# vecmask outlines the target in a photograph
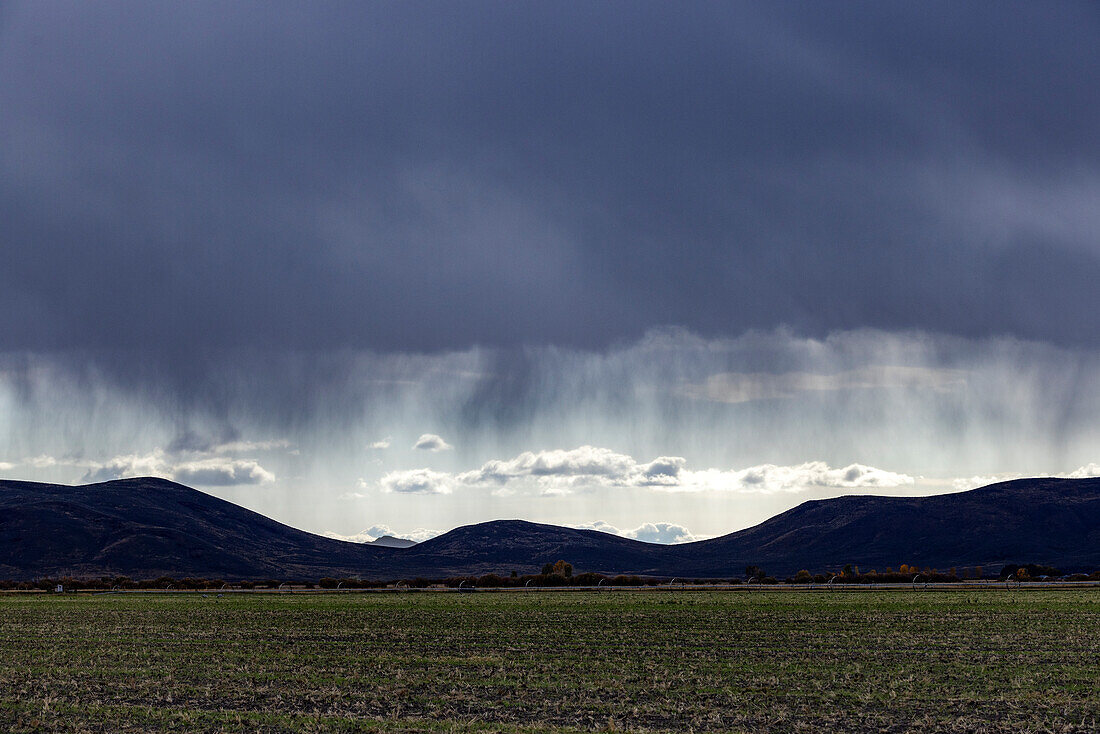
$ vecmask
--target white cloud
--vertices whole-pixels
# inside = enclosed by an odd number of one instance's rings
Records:
[[[977,475],[969,477],[955,478],[951,483],[954,490],[963,491],[982,487],[997,483],[1021,478],[1023,475],[1019,473],[999,473],[1001,474],[983,475]]]
[[[397,534],[392,531],[388,534],[398,537],[410,540],[419,543],[441,535],[443,531],[423,528],[416,528],[410,531]]]
[[[965,387],[968,373],[964,370],[941,368],[888,365],[878,365],[829,374],[801,372],[773,373],[720,373],[709,376],[703,383],[688,383],[680,388],[680,393],[689,397],[727,403],[739,403],[757,400],[792,398],[802,393],[883,388],[906,389],[924,389],[945,392]]]
[[[174,463],[164,451],[157,449],[150,453],[141,455],[135,454],[117,456],[105,462],[73,462],[73,465],[86,467],[82,482],[100,482],[123,478],[146,476],[162,477],[183,483],[204,486],[229,486],[261,484],[275,481],[275,475],[253,460],[216,457]]]
[[[1100,464],[1094,463],[1089,463],[1064,476],[1067,478],[1087,478],[1100,477]]]
[[[626,532],[625,536],[645,542],[667,544],[673,544],[694,541],[695,537],[683,526],[676,524],[664,522],[645,523],[637,528]]]
[[[22,461],[23,464],[36,468],[48,468],[63,462],[61,462],[55,457],[43,454],[38,456],[27,458]]]
[[[498,496],[523,492],[554,496],[568,494],[577,490],[604,487],[645,488],[674,492],[733,491],[751,493],[798,492],[813,488],[888,488],[914,484],[914,477],[855,463],[835,469],[820,461],[788,466],[765,464],[738,470],[707,469],[690,470],[684,457],[661,456],[645,463],[610,449],[585,445],[574,449],[525,452],[510,459],[487,461],[479,469],[453,474],[421,469],[388,473],[380,482],[386,491],[432,494],[448,493],[456,486],[492,488]]]
[[[624,478],[637,471],[637,464],[632,457],[608,449],[585,445],[571,450],[552,450],[536,452],[524,452],[511,459],[487,461],[480,469],[461,475],[462,481],[469,483],[493,482],[502,483],[518,477],[572,477],[579,476],[602,477],[612,480]]]
[[[640,464],[633,457],[604,448],[586,445],[574,449],[525,452],[511,459],[489,461],[476,470],[459,474],[456,479],[463,484],[488,484],[505,485],[516,480],[533,480],[545,494],[566,494],[572,487],[587,485],[616,486],[665,486],[676,483],[687,461],[680,457],[659,457],[648,463]]]
[[[449,444],[440,436],[426,433],[421,435],[413,445],[412,449],[425,450],[435,452],[453,449],[453,447]]]
[[[14,468],[15,464],[7,462],[0,462],[0,471],[6,471]]]
[[[360,477],[356,481],[355,485],[357,489],[345,492],[338,497],[342,500],[356,500],[365,499],[368,495],[367,493],[371,486],[364,478]]]
[[[413,469],[415,470],[396,471],[390,472],[382,477],[380,481],[383,490],[387,492],[406,494],[447,494],[451,493],[452,474],[434,471],[429,469]]]
[[[418,543],[440,535],[440,531],[421,528],[406,532],[399,532],[385,525],[375,525],[351,535],[343,535],[332,532],[323,532],[323,536],[339,540],[361,543],[367,543],[372,542],[383,536],[387,536],[410,540]]]
[[[666,486],[668,491],[723,491],[754,492],[768,494],[780,492],[799,492],[814,488],[854,489],[859,488],[889,488],[915,484],[915,479],[910,476],[855,463],[839,468],[833,468],[821,460],[796,465],[784,466],[765,464],[738,470],[722,470],[712,469],[685,472],[680,482]]]
[[[388,449],[391,445],[392,438],[387,437],[386,438],[372,442],[367,445],[367,448],[371,450],[381,450]]]
[[[672,544],[688,542],[704,539],[695,535],[682,525],[665,522],[647,522],[635,528],[622,530],[602,520],[584,524],[571,526],[580,529],[591,529],[645,542],[664,544]]]
[[[615,535],[621,535],[621,531],[616,527],[605,521],[598,520],[593,522],[571,525],[569,526],[578,529],[583,529],[594,530]]]
[[[956,490],[963,491],[1022,478],[1026,475],[1018,472],[1011,472],[958,478],[951,480],[951,486]],[[1094,463],[1089,463],[1070,472],[1048,475],[1053,477],[1075,479],[1100,477],[1100,464]]]

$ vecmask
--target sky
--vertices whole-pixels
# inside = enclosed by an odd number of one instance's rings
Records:
[[[1090,3],[578,3],[494,2],[162,3],[0,1],[0,476],[71,484],[147,474],[171,478],[306,530],[365,540],[389,532],[420,539],[463,524],[507,517],[595,528],[653,542],[680,542],[743,529],[807,500],[857,493],[931,495],[1024,475],[1100,475],[1100,135],[1100,8]]]

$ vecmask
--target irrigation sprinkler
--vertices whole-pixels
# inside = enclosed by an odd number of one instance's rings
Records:
[[[830,590],[832,590],[835,588],[834,583],[837,576],[836,574],[833,574],[826,583],[826,587]]]
[[[912,584],[913,590],[916,590],[918,581],[920,579],[924,576],[922,574],[918,574],[913,577]],[[928,580],[926,577],[922,587],[925,591],[928,587]]]
[[[285,582],[283,583],[281,583],[277,588],[277,590],[282,590],[283,588],[288,586],[289,585]]]
[[[677,577],[678,578],[673,578],[669,583],[669,588],[673,587],[676,582],[680,580],[680,587],[683,588],[683,581],[681,580]]]
[[[525,587],[525,591],[529,590],[529,588],[533,580],[534,579],[528,579],[528,580],[525,584],[524,589]]]
[[[343,582],[344,581],[341,581],[338,583],[338,587],[337,585],[336,590],[340,590],[342,588]]]
[[[605,578],[601,578],[598,583],[596,589],[597,587],[597,590],[602,587],[602,586],[606,580]]]

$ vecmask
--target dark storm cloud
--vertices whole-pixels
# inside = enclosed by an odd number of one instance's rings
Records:
[[[808,334],[855,327],[916,328],[966,335],[1008,334],[1068,344],[1100,344],[1100,321],[1090,319],[1100,268],[1096,207],[1100,191],[1100,57],[1098,9],[1090,4],[602,4],[555,6],[534,3],[248,4],[6,4],[0,19],[0,299],[0,344],[5,349],[140,349],[157,361],[124,368],[204,390],[204,348],[421,350],[530,343],[593,347],[636,337],[654,325],[677,324],[708,335],[785,325]]]

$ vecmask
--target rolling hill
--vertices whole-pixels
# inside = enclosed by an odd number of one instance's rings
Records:
[[[786,575],[802,568],[813,570],[853,563],[864,569],[897,567],[902,563],[944,569],[980,565],[993,570],[1009,562],[1034,562],[1066,569],[1100,568],[1100,478],[1082,479],[1037,478],[1013,480],[959,493],[921,497],[848,496],[807,502],[751,528],[684,547],[689,563],[677,571],[697,570],[705,574],[753,563]]]
[[[403,548],[338,541],[298,530],[238,506],[168,480],[141,478],[78,486],[0,480],[0,578],[23,579],[62,575],[92,576],[123,575],[135,578],[174,577],[312,579],[330,575],[386,579],[536,571],[545,563],[566,558],[580,571],[678,576],[739,576],[746,565],[757,565],[776,575],[788,575],[802,568],[816,571],[851,563],[880,570],[903,563],[942,568],[981,565],[992,571],[1007,562],[1035,562],[1067,569],[1100,568],[1100,479],[1023,479],[959,493],[926,497],[853,496],[806,502],[756,526],[710,540],[672,546],[654,545],[591,530],[579,530],[516,520],[502,520],[461,527],[427,541]]]
[[[64,574],[78,576],[123,575],[135,578],[154,578],[161,575],[239,578],[314,576],[322,568],[337,573],[363,573],[362,569],[381,570],[391,549],[334,540],[297,530],[223,500],[167,480],[152,478],[136,478],[79,486],[0,481],[0,578],[23,578]]]

